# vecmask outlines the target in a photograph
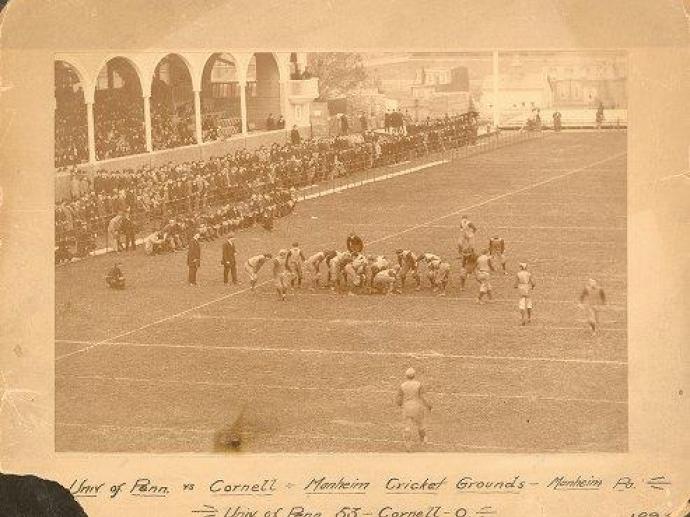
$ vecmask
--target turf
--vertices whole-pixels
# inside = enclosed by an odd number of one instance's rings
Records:
[[[390,254],[397,247],[437,253],[450,260],[453,270],[447,298],[435,297],[428,287],[417,293],[410,286],[402,296],[342,295],[323,290],[291,292],[286,303],[278,302],[269,281],[251,294],[245,277],[237,288],[223,286],[219,240],[203,245],[198,288],[186,286],[185,252],[149,258],[140,251],[119,254],[129,287],[121,293],[105,289],[103,277],[115,256],[96,257],[56,269],[56,447],[58,451],[198,452],[214,450],[213,437],[244,409],[241,425],[245,452],[393,452],[402,450],[400,410],[394,405],[395,392],[406,368],[414,365],[428,390],[433,409],[428,418],[430,444],[417,450],[498,452],[627,451],[626,216],[626,132],[563,132],[303,202],[270,233],[258,228],[238,233],[239,263],[257,252],[276,251],[297,239],[307,254],[326,247],[343,248],[346,234],[353,229],[363,236],[368,252]],[[466,213],[479,228],[480,245],[495,233],[506,239],[510,276],[492,275],[496,301],[481,306],[475,303],[478,284],[472,279],[464,292],[459,289],[456,247],[460,217]],[[610,301],[602,315],[603,331],[591,338],[575,301],[588,277],[599,279]],[[513,278],[518,261],[527,261],[536,281],[534,322],[529,327],[520,327]],[[260,283],[270,280],[268,268],[261,272]]]

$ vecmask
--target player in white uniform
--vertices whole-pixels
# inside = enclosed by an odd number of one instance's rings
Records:
[[[439,293],[439,296],[446,296],[446,289],[450,274],[450,264],[437,257],[427,263],[427,272],[431,282],[434,287],[433,291]]]
[[[330,264],[330,276],[331,290],[335,291],[336,289],[340,289],[345,284],[345,280],[343,274],[345,266],[352,261],[352,255],[348,252],[336,252],[336,256],[331,259]]]
[[[460,228],[461,232],[458,244],[458,252],[460,257],[462,257],[465,250],[475,250],[475,236],[477,229],[475,225],[470,221],[466,215],[461,216]]]
[[[372,292],[387,295],[393,293],[398,294],[402,293],[397,286],[398,280],[398,272],[399,266],[395,266],[395,267],[377,272],[373,279],[372,288]]]
[[[403,437],[407,451],[411,450],[413,434],[417,435],[421,443],[426,443],[426,436],[425,415],[427,411],[431,411],[431,405],[424,395],[424,389],[420,381],[416,379],[416,373],[413,368],[409,368],[405,373],[406,379],[399,387],[396,399],[397,406],[401,406],[404,425]]]
[[[273,256],[269,253],[259,254],[248,259],[245,264],[245,271],[248,275],[250,279],[251,290],[254,291],[258,278],[258,273],[259,271],[266,261],[270,260]]]
[[[602,306],[606,304],[606,297],[603,290],[594,279],[589,279],[581,294],[579,299],[581,308],[585,310],[587,321],[590,327],[592,335],[596,335],[599,325],[599,312]]]
[[[505,244],[504,239],[494,235],[489,242],[489,252],[491,260],[491,267],[492,271],[497,271],[500,265],[504,275],[508,275],[506,268]]]
[[[368,288],[370,293],[372,292],[374,281],[374,279],[379,272],[387,269],[390,267],[390,263],[386,257],[382,255],[374,256],[370,254],[367,258],[367,263],[365,267],[365,273],[366,275]]]
[[[321,251],[316,253],[312,255],[306,259],[305,264],[306,268],[309,273],[311,281],[311,286],[310,290],[314,290],[318,288],[319,284],[320,276],[320,265],[324,262],[325,258],[325,252]]]
[[[478,299],[477,298],[478,303],[482,303],[485,295],[490,301],[493,297],[492,292],[492,287],[490,283],[490,258],[488,250],[484,249],[477,259],[476,264],[476,278],[480,285]]]
[[[351,262],[345,264],[343,271],[348,289],[349,296],[354,294],[353,290],[364,285],[366,272],[365,271],[367,263],[366,257],[360,253],[353,253]]]
[[[422,263],[426,264],[426,276],[429,281],[432,288],[436,287],[434,281],[436,274],[434,270],[430,269],[431,262],[436,260],[440,260],[440,257],[436,255],[429,252],[425,252],[418,256],[418,269],[420,264]]]
[[[519,270],[516,275],[516,279],[514,288],[518,289],[519,297],[518,306],[521,316],[521,325],[524,326],[531,322],[532,311],[533,307],[531,295],[532,290],[536,287],[531,273],[527,269],[527,263],[519,263]]]
[[[303,277],[303,264],[306,260],[298,242],[293,242],[292,247],[288,250],[287,259],[287,266],[291,274],[291,284],[294,290],[295,282],[298,288],[301,288]]]
[[[287,287],[289,283],[289,278],[291,275],[288,269],[288,265],[287,261],[288,257],[288,250],[284,249],[281,249],[273,260],[273,273],[274,285],[281,301],[286,301]]]

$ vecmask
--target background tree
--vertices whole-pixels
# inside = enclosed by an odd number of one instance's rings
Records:
[[[345,95],[361,87],[367,76],[363,63],[363,58],[359,53],[336,52],[329,53],[310,53],[307,58],[308,68],[312,75],[319,78],[320,100],[327,100]]]

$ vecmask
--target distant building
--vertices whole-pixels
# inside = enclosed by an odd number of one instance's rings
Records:
[[[614,62],[596,62],[571,66],[549,67],[547,71],[548,80],[553,93],[553,102],[555,107],[596,107],[601,103],[607,108],[627,108],[627,75],[625,70]]]
[[[547,108],[552,106],[552,92],[546,76],[539,73],[531,73],[518,77],[507,75],[499,75],[497,98],[494,94],[492,74],[484,78],[481,102],[483,109],[491,111],[496,104],[501,112],[519,111],[530,110],[536,108]]]

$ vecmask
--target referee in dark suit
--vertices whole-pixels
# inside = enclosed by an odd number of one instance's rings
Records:
[[[237,278],[237,272],[235,254],[236,256],[236,248],[234,242],[234,234],[229,234],[222,247],[222,256],[221,263],[223,266],[223,274],[224,284],[228,285],[229,277],[229,272],[231,275],[234,286],[238,283]]]
[[[200,267],[200,261],[201,255],[199,241],[200,236],[197,232],[190,241],[188,246],[187,263],[189,269],[188,274],[188,281],[190,286],[196,286],[197,284],[196,277],[198,268]]]

